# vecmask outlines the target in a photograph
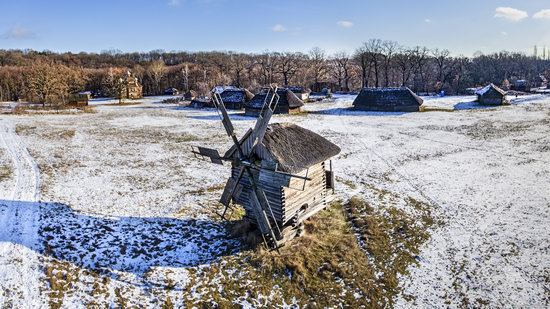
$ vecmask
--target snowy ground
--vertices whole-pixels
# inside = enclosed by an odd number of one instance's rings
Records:
[[[146,98],[138,105],[117,106],[96,102],[98,113],[78,115],[4,116],[0,119],[0,165],[11,166],[11,176],[0,179],[0,307],[37,307],[64,303],[67,308],[125,303],[153,307],[161,305],[169,298],[176,307],[201,298],[204,283],[198,282],[192,274],[236,253],[238,242],[224,237],[223,226],[212,213],[229,170],[227,166],[217,166],[198,161],[190,154],[190,145],[203,145],[225,151],[230,145],[214,109],[199,110],[158,103],[162,98]],[[373,186],[422,200],[432,206],[434,214],[445,223],[433,231],[431,239],[422,249],[418,264],[402,279],[403,293],[397,300],[397,307],[489,306],[494,307],[544,307],[549,305],[550,257],[550,134],[550,96],[531,96],[514,99],[511,106],[483,108],[472,103],[474,97],[425,98],[425,105],[450,108],[455,112],[381,113],[350,111],[353,96],[337,96],[335,102],[308,104],[304,115],[273,117],[276,122],[293,122],[322,134],[340,146],[343,150],[333,163],[340,183],[338,192],[344,199],[360,194],[376,205],[382,203],[368,188]],[[237,132],[244,132],[255,120],[238,113],[232,116]]]

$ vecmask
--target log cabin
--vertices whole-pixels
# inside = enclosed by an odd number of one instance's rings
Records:
[[[334,190],[334,177],[331,158],[340,153],[340,148],[320,135],[294,124],[283,123],[269,125],[262,143],[253,148],[252,130],[248,131],[239,142],[244,153],[249,153],[253,149],[257,165],[267,169],[300,176],[307,178],[308,180],[280,174],[270,173],[263,170],[253,170],[254,178],[259,180],[258,185],[264,191],[273,213],[269,217],[270,221],[275,222],[281,227],[285,239],[290,239],[299,232],[302,222],[326,207]],[[250,198],[252,188],[247,177],[243,176],[239,182],[242,189],[235,202],[243,207],[247,213],[246,218],[256,225],[254,212],[256,208]],[[234,158],[238,155],[235,145],[225,153],[225,158]],[[232,165],[232,178],[237,179],[239,174],[239,166]]]
[[[248,102],[253,99],[254,95],[249,91],[247,89],[234,87],[230,86],[218,86],[213,89],[213,91],[219,93],[226,108],[229,109],[240,110],[244,108],[246,102]]]
[[[506,92],[493,84],[489,84],[489,85],[477,91],[476,90],[477,99],[478,103],[484,105],[502,105],[507,104],[506,97]]]
[[[357,110],[370,111],[399,112],[418,112],[423,104],[423,100],[407,87],[403,87],[399,88],[363,88],[353,103],[353,107]]]
[[[304,106],[304,102],[299,98],[293,92],[286,88],[280,88],[276,91],[280,98],[276,109],[274,113],[277,114],[298,114],[301,112],[301,108]],[[265,99],[268,94],[269,88],[263,88],[259,93],[255,95],[253,99],[249,102],[245,104],[245,115],[250,116],[257,117],[260,113],[264,104]]]

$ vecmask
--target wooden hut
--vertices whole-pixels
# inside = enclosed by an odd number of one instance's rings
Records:
[[[258,158],[257,164],[263,167],[308,178],[308,180],[263,171],[255,170],[254,178],[259,180],[258,186],[264,191],[274,214],[270,215],[270,220],[276,221],[282,228],[285,238],[292,237],[296,227],[302,222],[320,210],[327,206],[327,199],[334,190],[334,179],[331,162],[326,162],[340,153],[340,148],[323,137],[309,130],[290,123],[270,124],[262,143],[253,147],[254,139],[251,129],[239,142],[244,153],[249,153],[253,149],[254,156]],[[245,175],[239,182],[242,188],[236,202],[245,208],[248,218],[254,222],[255,207],[250,199],[252,189],[248,179]],[[232,158],[238,156],[235,145],[225,153],[224,158]],[[237,180],[241,167],[233,165],[232,170],[232,177]]]
[[[246,89],[242,88],[238,88],[230,86],[219,86],[213,89],[215,92],[219,93],[226,108],[231,109],[240,110],[244,108],[246,102],[248,102],[253,99],[254,95]]]
[[[281,88],[276,91],[280,98],[276,109],[275,110],[275,114],[297,114],[301,112],[301,107],[304,106],[304,102],[299,98],[290,90],[286,88]],[[261,111],[264,104],[265,99],[268,94],[269,88],[263,88],[259,93],[255,95],[251,101],[245,104],[245,114],[248,116],[258,116]]]
[[[353,103],[353,107],[358,110],[371,111],[402,112],[415,112],[419,111],[422,104],[423,104],[423,100],[407,87],[400,88],[363,88]]]
[[[168,95],[173,96],[179,95],[179,90],[175,88],[171,87],[173,88],[168,88],[164,90],[164,95]]]
[[[531,87],[528,81],[523,79],[519,79],[521,80],[517,80],[512,84],[511,89],[515,91],[524,92],[529,92]]]
[[[534,87],[539,88],[547,88],[549,84],[548,85],[548,81],[544,75],[539,75],[539,76],[535,78]]]
[[[478,103],[484,105],[500,105],[507,104],[506,97],[506,92],[493,84],[489,84],[489,85],[481,89],[476,92],[477,98]]]
[[[188,90],[184,95],[184,100],[189,101],[191,101],[197,97],[198,97],[198,93],[196,91],[192,90]]]
[[[84,93],[78,93],[69,95],[67,101],[67,105],[72,106],[79,107],[84,106],[88,106],[90,97],[92,95],[82,92]]]
[[[306,102],[310,99],[309,98],[311,91],[300,86],[289,86],[285,88],[287,88],[293,92],[296,96],[304,102]]]

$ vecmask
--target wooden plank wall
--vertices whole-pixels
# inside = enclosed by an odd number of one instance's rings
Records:
[[[283,222],[285,223],[291,220],[302,207],[306,204],[308,205],[308,209],[313,208],[318,205],[326,203],[326,182],[325,163],[322,162],[309,168],[309,172],[307,173],[307,177],[313,179],[309,181],[306,181],[304,190],[296,190],[304,187],[304,180],[296,178],[291,179],[289,188],[283,188]],[[306,172],[305,170],[297,174],[301,176],[306,176]]]

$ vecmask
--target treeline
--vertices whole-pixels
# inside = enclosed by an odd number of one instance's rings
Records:
[[[100,53],[55,53],[47,51],[40,52],[29,50],[0,50],[0,101],[16,100],[20,99],[44,103],[61,102],[71,93],[85,90],[112,96],[114,83],[130,70],[142,84],[145,95],[161,94],[165,88],[172,87],[185,91],[192,89],[206,95],[214,85],[231,85],[248,88],[253,91],[265,85],[276,83],[283,85],[300,85],[319,92],[324,88],[330,88],[334,91],[351,91],[366,87],[390,87],[407,86],[419,93],[432,93],[444,90],[450,94],[462,94],[466,88],[492,83],[501,84],[505,79],[511,82],[517,79],[532,80],[543,74],[549,77],[550,61],[515,52],[502,52],[485,55],[479,54],[473,57],[453,56],[448,50],[432,49],[424,47],[404,47],[395,42],[373,39],[364,43],[353,53],[342,52],[331,55],[319,48],[313,48],[309,53],[289,52],[266,52],[258,54],[250,54],[231,52],[167,52],[160,50],[142,53],[124,53],[117,51],[107,51]]]

